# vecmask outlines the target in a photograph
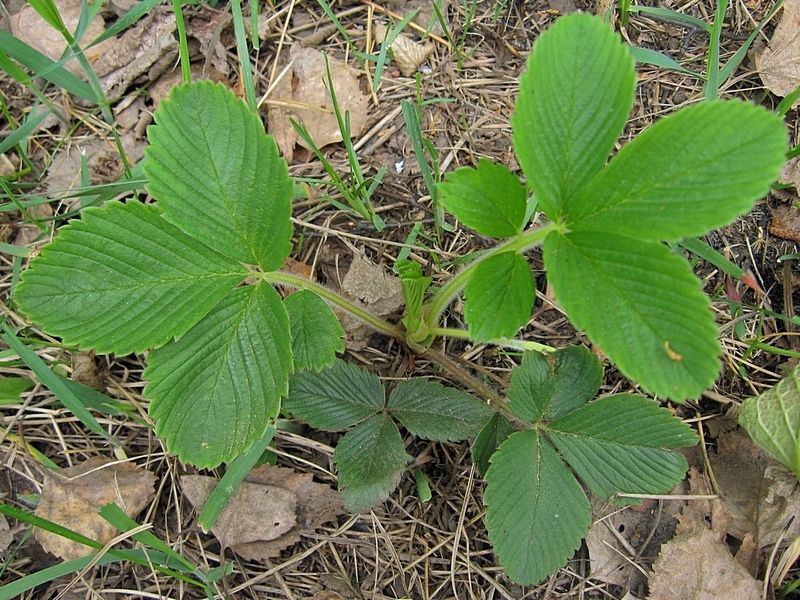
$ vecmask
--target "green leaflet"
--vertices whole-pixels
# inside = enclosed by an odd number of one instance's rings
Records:
[[[787,376],[771,389],[754,398],[749,398],[742,403],[739,421],[745,428],[754,441],[785,466],[794,472],[800,481],[800,367],[796,367]]]
[[[291,251],[291,201],[294,189],[286,163],[279,155],[274,139],[265,135],[262,121],[225,86],[203,81],[174,88],[154,115],[156,125],[147,129],[151,146],[146,148],[145,173],[150,180],[147,189],[158,201],[167,219],[189,234],[237,261],[258,266],[265,271],[277,270]]]
[[[376,414],[353,428],[338,443],[334,456],[334,461],[339,471],[339,487],[342,493],[345,505],[352,512],[361,512],[386,499],[391,492],[396,487],[405,468],[411,457],[406,453],[400,433],[396,425],[388,414]]]
[[[564,458],[581,479],[599,496],[606,499],[618,492],[641,493],[666,493],[680,482],[689,466],[682,455],[665,449],[691,446],[697,443],[698,437],[689,427],[673,416],[672,412],[641,396],[621,394],[600,398],[549,424],[545,430]]]
[[[463,439],[477,434],[490,418],[493,412],[487,405],[469,394],[420,378],[415,378],[399,383],[391,393],[387,405],[389,411],[410,433],[428,440],[451,441]]]
[[[497,238],[511,237],[520,233],[525,224],[526,208],[527,201],[525,189],[517,176],[512,173],[503,165],[481,157],[476,170],[465,166],[448,174],[445,182],[439,184],[443,205],[465,225],[485,235]]]
[[[283,301],[289,316],[295,370],[312,369],[320,369],[333,364],[337,352],[343,352],[345,348],[343,339],[345,332],[330,307],[317,295],[309,291],[300,290],[293,293]]]
[[[535,352],[525,352],[521,365],[512,371],[510,387],[508,391],[509,408],[522,419],[534,424],[541,419],[554,419],[582,406],[597,394],[602,380],[603,371],[598,359],[582,346],[574,346],[561,349],[551,355]]]
[[[315,371],[304,371],[293,374],[290,380],[290,391],[284,402],[284,408],[288,413],[305,421],[313,427],[330,431],[337,431],[356,424],[375,414],[385,406],[385,391],[379,378],[370,372],[336,359],[331,367]]]
[[[158,208],[131,200],[126,203],[110,202],[103,208],[88,208],[83,211],[82,218],[62,227],[54,241],[45,246],[22,275],[15,296],[22,310],[49,333],[63,338],[65,344],[95,349],[99,353],[125,354],[144,351],[183,334],[199,320],[222,298],[248,275],[246,269],[194,239],[163,219]]]
[[[513,252],[504,252],[490,257],[479,264],[468,281],[464,290],[465,304],[465,318],[468,324],[471,337],[477,341],[491,341],[504,337],[513,337],[522,326],[529,320],[535,296],[535,288],[531,270],[525,257]]]
[[[287,342],[290,336],[288,317],[278,294],[269,284],[262,283],[236,289],[224,299],[202,320],[181,338],[151,352],[143,378],[149,381],[143,393],[152,398],[150,413],[156,421],[156,433],[166,440],[167,449],[184,461],[202,467],[212,467],[231,460],[251,446],[264,432],[270,420],[278,415],[281,396],[286,394],[292,366],[291,352]]]
[[[471,453],[473,462],[475,463],[481,476],[484,478],[489,467],[491,458],[498,448],[513,431],[513,429],[509,421],[501,413],[495,413],[489,421],[481,430],[473,443]]]
[[[492,458],[492,463],[486,475],[487,487],[483,499],[487,505],[486,522],[491,543],[509,577],[524,585],[534,584],[564,565],[578,547],[591,522],[589,504],[583,489],[553,448],[535,431],[525,430],[509,436]]]
[[[525,73],[520,80],[520,93],[516,103],[516,113],[511,119],[514,147],[523,171],[535,193],[541,209],[553,222],[570,213],[572,200],[602,168],[624,126],[633,104],[636,78],[633,58],[618,36],[600,19],[588,14],[577,14],[560,19],[537,40]]]
[[[580,328],[614,360],[621,371],[653,393],[678,400],[698,396],[714,382],[719,370],[717,331],[707,298],[685,260],[670,253],[667,247],[659,243],[599,232],[577,232],[566,234],[550,234],[544,244],[544,259],[557,300],[565,308],[576,327]]]
[[[613,232],[620,235],[649,240],[675,240],[688,236],[701,235],[714,228],[727,224],[737,216],[751,209],[755,198],[763,197],[785,161],[787,137],[785,126],[774,115],[759,107],[736,101],[711,101],[683,109],[655,123],[620,151],[603,171],[574,200],[567,215],[568,228],[573,231]]]

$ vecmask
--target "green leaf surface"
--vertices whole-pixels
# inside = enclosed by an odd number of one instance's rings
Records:
[[[536,423],[542,419],[554,419],[582,406],[597,394],[602,380],[603,370],[596,356],[583,346],[572,346],[561,349],[550,355],[539,352],[525,352],[521,365],[513,369],[508,393],[509,407],[518,417],[531,423]]]
[[[319,296],[309,291],[302,290],[292,293],[283,301],[289,317],[295,370],[312,369],[320,369],[333,364],[337,353],[345,351],[344,340],[345,332],[332,310]]]
[[[303,420],[313,427],[330,431],[338,431],[371,417],[385,406],[385,393],[383,385],[378,377],[370,372],[337,359],[332,366],[318,371],[304,371],[293,374],[290,380],[290,392],[284,402],[284,409],[292,415]]]
[[[571,205],[567,218],[571,231],[607,231],[636,238],[654,240],[676,240],[686,236],[700,235],[728,223],[737,216],[751,209],[755,200],[765,195],[785,161],[787,138],[785,127],[777,116],[751,104],[735,101],[710,101],[683,109],[651,126],[619,152],[610,163]]]
[[[8,401],[17,402],[21,400],[20,395],[30,389],[34,386],[34,382],[28,378],[20,377],[2,377],[0,380],[0,402],[4,402]]]
[[[520,233],[525,223],[526,205],[527,201],[525,189],[518,177],[512,173],[505,165],[481,158],[476,169],[463,167],[447,174],[445,182],[439,184],[442,204],[465,225],[487,236],[498,238],[510,237]]]
[[[541,210],[554,222],[571,213],[570,201],[601,170],[625,124],[633,104],[636,79],[633,56],[612,29],[599,18],[586,14],[574,14],[560,19],[537,39],[525,73],[520,80],[520,94],[516,104],[516,113],[511,119],[514,146],[523,171],[536,194]]]
[[[245,268],[190,237],[162,218],[159,208],[132,200],[125,204],[110,202],[103,208],[87,208],[82,213],[82,218],[62,227],[54,241],[46,245],[22,275],[15,296],[22,310],[50,334],[60,336],[66,344],[95,349],[99,353],[114,352],[121,355],[144,351],[182,335],[248,275]]]
[[[529,320],[535,296],[535,289],[533,277],[530,267],[524,257],[514,252],[503,252],[490,257],[478,265],[467,283],[464,291],[465,303],[464,312],[471,336],[477,341],[492,341],[504,337],[513,337],[522,326]]]
[[[739,421],[745,428],[754,441],[795,474],[800,481],[800,368],[796,367],[773,388],[756,397],[746,399],[742,404]]]
[[[565,234],[551,234],[544,242],[544,260],[556,298],[577,328],[584,330],[592,341],[599,345],[625,375],[639,383],[650,392],[679,401],[689,397],[696,398],[714,382],[719,370],[717,331],[707,299],[685,260],[673,254],[662,244],[611,234],[582,232]]]
[[[379,414],[371,417],[351,430],[339,441],[334,454],[334,461],[338,469],[339,487],[348,510],[355,513],[362,512],[387,498],[397,485],[404,470],[411,458],[405,451],[404,445],[398,429],[391,417],[385,414]]]
[[[492,416],[493,412],[488,405],[471,395],[422,378],[414,378],[398,384],[391,393],[387,405],[388,411],[412,434],[425,439],[439,441],[451,441],[464,439],[476,435]]]
[[[280,268],[291,250],[291,201],[294,187],[285,160],[279,156],[274,139],[266,135],[261,120],[226,87],[203,81],[174,88],[168,99],[162,102],[154,115],[156,125],[147,129],[150,146],[146,148],[145,172],[150,180],[147,189],[158,201],[167,219],[189,234],[237,261],[258,266],[266,272]]]
[[[565,564],[579,546],[591,523],[590,507],[585,493],[574,476],[552,447],[536,431],[526,430],[511,435],[496,452],[486,476],[487,485],[483,500],[487,504],[486,521],[490,540],[499,559],[509,577],[523,586],[536,583]]]
[[[471,452],[473,461],[476,465],[481,476],[485,477],[487,471],[490,465],[491,458],[499,447],[513,431],[513,429],[509,421],[501,413],[495,413],[489,421],[481,430],[473,443]]]
[[[605,499],[618,492],[653,494],[666,492],[676,486],[683,478],[688,467],[683,455],[664,449],[692,446],[700,439],[693,431],[667,409],[659,407],[655,401],[636,395],[619,394],[601,398],[551,423],[547,428],[548,435],[565,459],[578,475],[596,494]]]
[[[250,447],[254,441],[263,435],[270,420],[278,415],[281,396],[286,394],[292,366],[288,317],[278,294],[268,283],[239,287],[224,299],[201,321],[181,338],[151,352],[143,378],[148,381],[144,394],[152,399],[149,412],[156,421],[156,434],[165,439],[168,451],[179,456],[181,460],[203,468],[211,468],[230,461]]]

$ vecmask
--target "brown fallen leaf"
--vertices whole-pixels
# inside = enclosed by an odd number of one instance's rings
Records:
[[[340,495],[331,487],[313,482],[313,477],[310,473],[302,474],[288,468],[264,465],[252,470],[246,477],[219,518],[212,531],[222,545],[227,547],[247,560],[263,561],[276,556],[284,549],[300,541],[300,534],[315,529],[343,512]],[[181,478],[181,485],[189,501],[199,512],[218,482],[217,478],[189,475]]]
[[[96,355],[94,351],[86,352],[81,352],[77,351],[72,353],[72,357],[73,369],[71,379],[101,392],[105,392],[106,387],[105,380],[105,375],[98,366],[96,360]]]
[[[178,43],[175,38],[176,25],[174,15],[153,11],[142,19],[133,27],[128,29],[96,62],[94,67],[107,98],[112,101],[118,99],[133,82],[142,75],[146,74],[148,81],[154,81],[163,73],[174,65],[178,51]]]
[[[779,182],[786,184],[791,184],[795,189],[795,191],[800,191],[800,156],[789,159],[781,169],[778,178]]]
[[[154,496],[155,475],[131,463],[119,463],[100,458],[92,458],[81,464],[55,472],[50,472],[46,475],[39,503],[35,515],[68,528],[104,544],[111,540],[119,531],[99,515],[98,511],[105,505],[113,502],[119,505],[131,518],[135,518],[151,501]],[[34,535],[45,550],[65,560],[79,558],[92,553],[94,549],[52,533],[36,528]]]
[[[434,42],[427,40],[422,42],[414,40],[404,33],[399,33],[392,42],[391,47],[393,59],[397,64],[403,76],[412,76],[434,51]],[[375,38],[377,42],[384,42],[389,29],[383,23],[376,23],[374,26]]]
[[[268,104],[268,132],[273,135],[284,157],[291,163],[296,143],[308,147],[297,135],[289,120],[293,119],[305,125],[314,143],[319,147],[342,141],[342,136],[325,83],[327,79],[325,54],[318,50],[294,44],[289,51],[291,67],[280,81]],[[349,110],[351,125],[351,135],[357,138],[363,131],[367,122],[368,97],[361,88],[357,70],[338,60],[329,57],[328,61],[338,104],[342,115]]]
[[[417,11],[412,21],[416,24],[424,31],[430,31],[434,34],[439,35],[444,35],[444,30],[434,8],[434,1],[437,3],[440,13],[445,21],[445,27],[449,28],[448,9],[450,4],[450,0],[383,0],[378,2],[380,4],[386,4],[389,9],[404,18],[411,13]]]
[[[769,225],[769,232],[773,235],[791,241],[800,242],[800,211],[795,205],[778,205],[772,212],[772,218]]]
[[[800,86],[800,0],[786,0],[783,5],[783,14],[768,45],[761,53],[756,55],[756,67],[765,86],[775,94],[782,97],[787,95]],[[793,104],[793,108],[800,106],[800,98]]]
[[[67,47],[67,43],[63,36],[45,21],[35,10],[31,5],[26,3],[19,13],[11,17],[11,31],[13,35],[33,48],[55,61],[59,60]],[[68,31],[72,32],[76,30],[81,14],[81,0],[54,0],[55,5]],[[88,25],[80,42],[85,44],[105,33],[104,20],[98,14]],[[116,43],[113,37],[83,52],[91,65],[110,49]],[[76,58],[72,58],[63,65],[74,74],[85,78],[84,72]]]
[[[728,600],[757,600],[761,598],[761,584],[734,558],[728,546],[724,543],[731,518],[720,500],[694,500],[688,502],[679,518],[679,522],[675,537],[661,547],[660,553],[653,566],[653,573],[649,581],[649,599],[654,600],[717,600],[721,598]],[[705,479],[694,469],[690,469],[690,493],[698,495],[707,495],[710,491]]]
[[[794,475],[754,444],[741,428],[721,435],[717,438],[717,453],[709,453],[709,461],[714,473],[725,508],[732,518],[727,532],[739,540],[744,540],[748,534],[752,535],[759,548],[770,546],[778,542],[785,525],[800,512],[800,485]],[[791,539],[800,535],[800,519],[795,518],[785,538]]]
[[[375,264],[356,249],[350,266],[341,283],[341,291],[358,305],[369,312],[380,317],[386,317],[397,311],[404,303],[401,284],[398,277],[392,275],[383,267]],[[340,320],[347,335],[345,342],[348,349],[353,350],[363,349],[373,330],[348,313],[340,314]]]

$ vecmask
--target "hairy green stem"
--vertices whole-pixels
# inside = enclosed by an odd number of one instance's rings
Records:
[[[296,275],[280,271],[265,273],[258,273],[259,277],[268,282],[287,286],[292,288],[312,291],[330,303],[336,305],[359,319],[376,330],[405,342],[405,331],[399,327],[388,323],[357,306],[351,301],[322,285]]]
[[[554,230],[563,229],[563,225],[556,223],[550,223],[539,228],[527,231],[516,238],[510,240],[490,250],[464,268],[444,285],[427,309],[426,320],[428,327],[432,330],[437,329],[438,320],[446,308],[461,291],[475,270],[482,262],[490,257],[502,252],[518,252],[538,245]]]

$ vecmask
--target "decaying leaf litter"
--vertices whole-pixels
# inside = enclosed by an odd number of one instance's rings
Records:
[[[39,354],[116,399],[128,412],[99,419],[124,445],[125,457],[155,480],[155,494],[137,518],[195,564],[210,568],[225,560],[234,566],[219,588],[227,597],[348,598],[479,598],[666,597],[665,582],[680,578],[689,588],[670,592],[702,595],[726,588],[728,598],[758,598],[771,548],[797,537],[797,524],[782,532],[787,515],[797,514],[797,484],[781,477],[775,465],[747,450],[735,430],[736,402],[771,387],[791,363],[776,353],[751,347],[756,336],[785,351],[798,349],[791,326],[746,306],[761,307],[791,316],[796,274],[791,262],[778,263],[777,257],[795,252],[799,233],[785,212],[798,198],[791,188],[760,204],[753,213],[707,240],[752,275],[763,293],[731,280],[701,261],[695,268],[704,277],[721,324],[726,367],[715,387],[698,402],[670,408],[699,427],[704,447],[689,450],[692,475],[674,499],[649,499],[640,507],[594,506],[595,523],[585,546],[567,567],[540,585],[525,589],[511,583],[496,565],[483,527],[480,479],[470,465],[468,445],[411,441],[408,450],[431,482],[433,500],[421,504],[410,473],[389,501],[364,515],[347,515],[323,499],[325,522],[303,520],[298,542],[275,553],[238,554],[228,532],[203,534],[196,524],[195,498],[185,487],[201,475],[169,458],[148,429],[142,396],[141,364],[136,357],[87,357],[50,346]],[[345,174],[346,162],[321,85],[304,92],[303,72],[328,54],[340,103],[366,119],[352,126],[362,168],[370,174],[385,166],[388,173],[372,199],[388,227],[381,232],[323,201],[330,189],[307,186],[308,198],[295,202],[297,261],[330,286],[348,291],[369,306],[391,298],[390,268],[414,222],[433,223],[433,214],[399,109],[400,99],[449,99],[423,106],[423,132],[438,150],[442,171],[489,157],[515,167],[508,124],[517,77],[534,40],[562,11],[601,11],[608,7],[559,2],[480,2],[470,19],[458,3],[445,11],[455,48],[441,38],[418,42],[414,30],[406,30],[411,41],[425,46],[418,85],[398,56],[390,62],[377,91],[370,91],[373,65],[362,66],[316,3],[286,3],[262,8],[259,31],[262,49],[252,56],[263,116],[298,177],[324,177],[318,162],[294,137],[286,117],[301,118],[327,143],[326,155]],[[32,449],[77,473],[115,458],[106,440],[87,431],[39,384],[3,408],[4,501],[28,509],[36,494],[45,507],[55,479],[31,454]],[[154,105],[176,83],[174,22],[167,7],[157,9],[113,42],[105,57],[104,89],[111,99],[129,162],[138,161]],[[70,120],[43,123],[28,154],[36,166],[34,192],[55,199],[39,216],[62,214],[81,205],[67,190],[81,185],[82,149],[90,184],[114,181],[125,168],[107,128],[78,101],[50,90]],[[226,82],[241,93],[230,14],[221,6],[186,11],[195,75]],[[61,578],[35,597],[53,597],[66,586],[85,595],[112,589],[140,590],[164,597],[199,597],[200,591],[142,567],[106,565],[87,571],[78,582]],[[779,94],[787,92],[768,78],[778,73],[791,90],[793,73],[775,65],[792,65],[793,38],[772,38],[772,26],[753,55],[722,88],[722,96],[756,99],[773,108],[779,99],[762,96],[765,84]],[[625,136],[627,140],[655,119],[703,96],[697,78],[640,65],[638,99]],[[307,430],[278,433],[278,463],[328,491],[335,485],[330,434]],[[387,338],[350,331],[348,357],[392,381],[412,374],[440,378],[440,371]],[[635,15],[624,33],[630,42],[700,64],[709,43],[706,35]],[[354,3],[334,8],[360,51],[376,47],[388,11],[403,13],[409,3],[393,2],[386,6]],[[445,348],[462,365],[498,387],[506,384],[514,358],[490,347],[447,340]],[[453,268],[447,261],[485,246],[481,237],[456,225],[440,242],[429,236],[414,256],[436,274]],[[539,300],[525,336],[558,347],[581,340],[540,285]],[[11,523],[6,582],[58,562]],[[741,1],[730,8],[723,62],[771,6]],[[266,486],[277,500],[262,507],[271,518],[279,505],[288,515],[280,533],[257,538],[269,543],[297,523],[299,494],[269,480],[249,484]],[[1,241],[37,246],[40,235],[15,213],[5,213]],[[0,85],[12,115],[17,118],[33,104],[26,91],[3,75]],[[715,7],[700,2],[665,6],[711,21]],[[632,386],[608,367],[603,392],[625,392]],[[3,290],[8,291],[14,276],[11,259],[3,255]],[[116,478],[104,490],[122,506],[126,496]],[[3,155],[3,175],[21,168],[19,155]],[[3,367],[5,377],[32,377],[24,368]],[[795,144],[798,124],[792,111],[786,121]],[[796,18],[796,3],[787,3],[785,19]],[[686,559],[686,554],[710,557],[700,565]],[[22,324],[4,301],[13,324]],[[449,319],[462,319],[457,306]],[[746,304],[738,313],[731,300]]]

